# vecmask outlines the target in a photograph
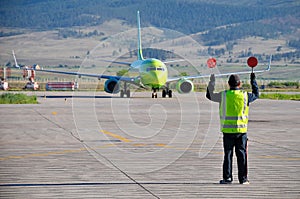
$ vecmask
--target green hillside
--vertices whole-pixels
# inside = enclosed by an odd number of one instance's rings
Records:
[[[296,0],[287,0],[289,1],[277,0],[268,1],[258,0],[249,1],[243,0],[238,1],[214,0],[205,1],[203,0],[149,0],[145,1],[135,0],[96,0],[82,1],[78,0],[66,1],[54,0],[50,1],[46,0],[2,0],[0,3],[0,27],[7,27],[29,28],[39,30],[49,30],[66,27],[99,25],[106,21],[114,18],[123,20],[132,25],[136,24],[136,10],[140,10],[142,13],[143,26],[147,26],[151,25],[159,28],[162,27],[182,32],[188,34],[206,31],[210,31],[202,38],[208,42],[220,43],[250,36],[261,36],[267,38],[272,38],[284,35],[295,35],[300,24],[300,3]],[[229,26],[216,30],[215,27]]]

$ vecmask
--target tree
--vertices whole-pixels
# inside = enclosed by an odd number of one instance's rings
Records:
[[[189,76],[187,72],[182,72],[178,75],[183,76]]]
[[[127,69],[123,69],[119,71],[117,71],[116,75],[119,76],[124,76],[127,72],[128,74],[128,70]]]
[[[278,52],[280,52],[282,48],[282,46],[278,46],[276,50]]]

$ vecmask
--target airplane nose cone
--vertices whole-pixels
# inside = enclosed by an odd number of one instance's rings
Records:
[[[162,72],[153,72],[151,75],[152,79],[151,77],[152,81],[153,87],[155,87],[159,88],[165,85],[166,81],[166,74]]]
[[[154,74],[150,74],[152,75],[152,79],[153,83],[154,83],[158,84],[160,79],[159,74],[156,73],[152,73]]]

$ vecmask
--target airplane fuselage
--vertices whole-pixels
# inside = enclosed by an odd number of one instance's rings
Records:
[[[140,76],[141,84],[145,86],[149,87],[153,89],[158,89],[162,87],[166,84],[168,76],[168,71],[166,65],[161,61],[157,59],[153,58],[151,59],[147,59],[143,60],[143,61],[139,68],[139,72]]]

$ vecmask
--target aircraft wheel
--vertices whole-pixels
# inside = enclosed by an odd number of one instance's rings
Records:
[[[162,90],[162,97],[165,98],[167,94],[166,90]]]
[[[130,90],[127,90],[126,93],[127,98],[130,98]]]
[[[120,92],[120,97],[123,98],[124,96],[124,91],[122,89]]]
[[[172,90],[169,90],[168,93],[169,98],[172,98]]]

